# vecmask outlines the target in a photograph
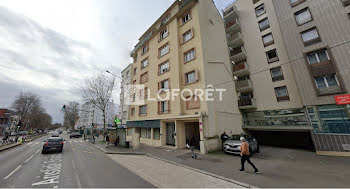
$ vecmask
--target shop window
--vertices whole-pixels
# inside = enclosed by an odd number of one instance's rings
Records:
[[[153,131],[154,134],[153,137],[154,140],[160,140],[160,129],[158,128],[154,128]]]

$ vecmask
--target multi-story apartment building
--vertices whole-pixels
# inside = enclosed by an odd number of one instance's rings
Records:
[[[261,144],[272,145],[305,147],[312,146],[310,127],[308,123],[306,114],[301,101],[293,72],[290,64],[284,64],[290,60],[288,55],[278,21],[275,9],[272,0],[238,0],[227,6],[223,11],[223,20],[224,18],[228,45],[230,49],[230,57],[233,64],[233,74],[235,77],[236,89],[239,96],[239,107],[244,117],[244,121],[243,128],[254,135],[258,139]]]
[[[83,111],[80,112],[79,119],[79,127],[90,128],[91,128],[93,122],[97,129],[102,129],[104,125],[103,114],[101,110],[91,103],[88,102],[83,104],[81,108]],[[106,111],[106,127],[109,127],[114,126],[114,122],[116,114],[116,106],[112,101],[107,104]]]
[[[219,136],[225,131],[229,134],[240,134],[242,130],[242,117],[239,111],[231,67],[226,39],[223,19],[212,1],[182,0],[176,0],[145,33],[140,39],[131,54],[134,60],[132,67],[132,84],[144,84],[144,91],[151,91],[146,96],[145,104],[140,106],[130,105],[130,117],[127,123],[128,128],[135,128],[133,131],[141,135],[140,142],[157,146],[173,146],[177,148],[185,148],[186,142],[190,137],[194,137],[202,154],[221,147]],[[222,101],[219,100],[220,94],[213,91],[214,101],[209,101],[191,96],[189,90],[193,91],[196,89],[226,89],[222,96]],[[158,91],[167,91],[179,88],[187,99],[183,99],[177,96],[172,100],[167,101],[159,100],[154,101],[148,100],[149,94],[153,99]],[[166,92],[159,95],[164,99]]]
[[[125,125],[127,120],[129,119],[129,107],[128,105],[124,105],[124,86],[132,84],[131,76],[132,70],[132,64],[130,64],[120,73],[122,73],[121,90],[121,92],[119,96],[120,98],[120,102],[118,110],[119,112],[119,119],[121,119],[122,125]]]
[[[350,105],[336,105],[335,96],[349,94],[350,88],[350,0],[274,0],[273,4],[275,8],[282,34],[290,60],[287,64],[291,65],[296,81],[302,102],[307,111],[310,122],[313,128],[313,139],[316,150],[320,153],[331,151],[343,151],[350,150]]]
[[[350,32],[349,11],[349,0],[237,0],[222,11],[230,50],[230,58],[234,64],[233,73],[236,78],[236,89],[239,95],[239,107],[244,117],[244,129],[252,133],[264,144],[284,145],[300,147],[315,147],[317,151],[344,151],[350,143],[349,136],[350,130],[349,105],[336,105],[335,96],[349,93],[349,83],[350,57],[349,48]]]

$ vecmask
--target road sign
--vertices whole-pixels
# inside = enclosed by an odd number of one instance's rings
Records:
[[[335,96],[335,98],[337,105],[343,105],[350,104],[350,94],[345,95]]]

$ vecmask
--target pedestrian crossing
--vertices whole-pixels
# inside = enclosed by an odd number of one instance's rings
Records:
[[[81,143],[85,141],[81,140],[69,140],[66,142],[73,143]]]

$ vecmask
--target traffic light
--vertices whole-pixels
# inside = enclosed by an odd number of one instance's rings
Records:
[[[65,111],[66,107],[66,105],[64,105],[63,104],[62,111]]]
[[[20,120],[17,126],[17,128],[20,128],[22,123],[21,122]]]

